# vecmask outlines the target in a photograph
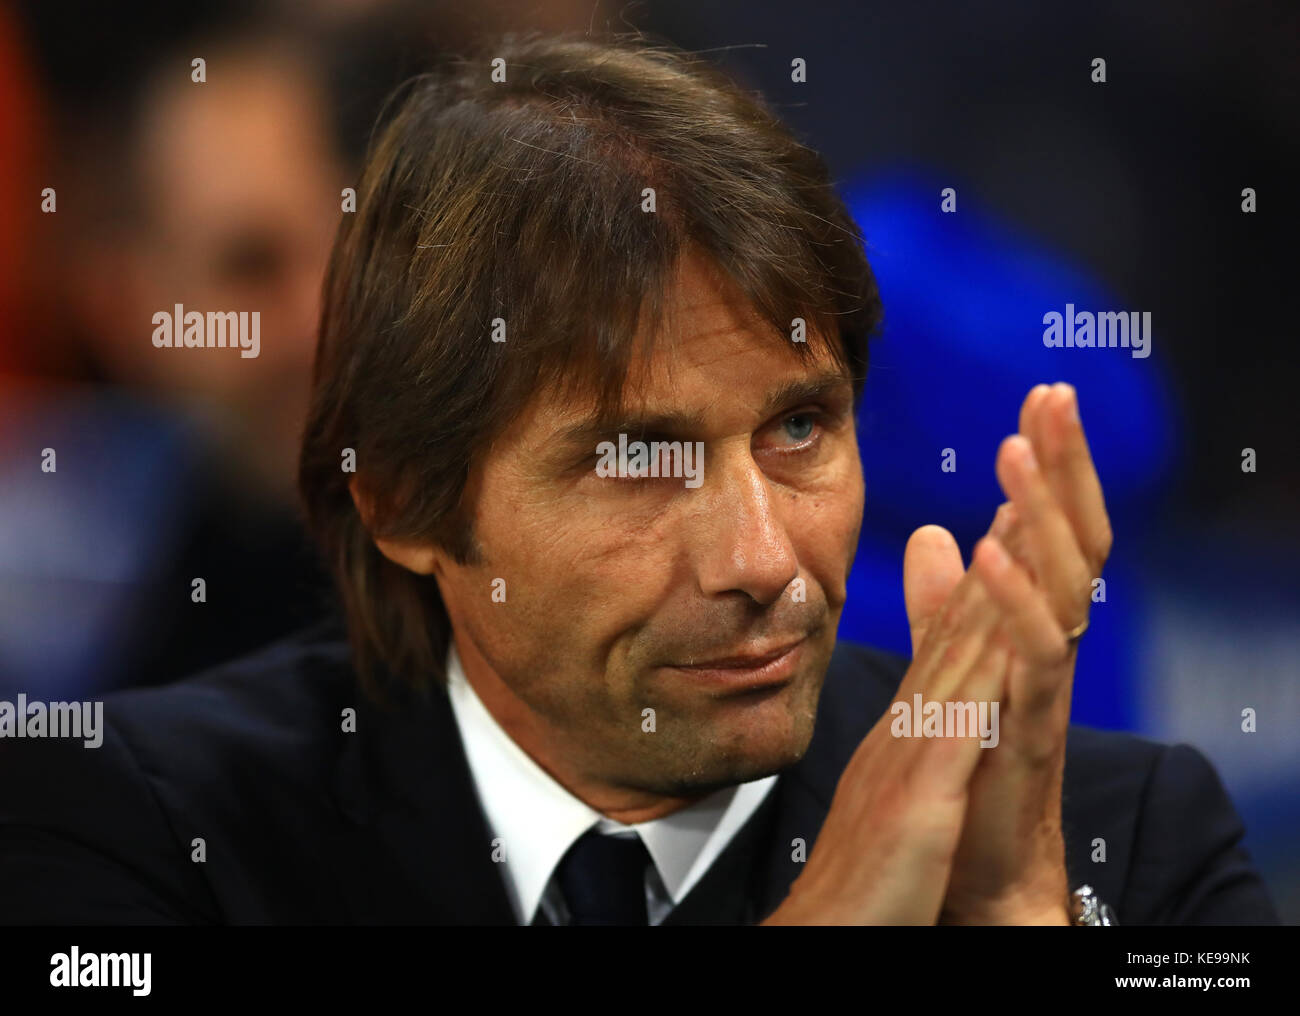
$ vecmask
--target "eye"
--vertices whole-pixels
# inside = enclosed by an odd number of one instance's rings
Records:
[[[248,231],[230,237],[214,257],[214,273],[224,282],[243,285],[248,284],[267,285],[276,282],[288,267],[291,255],[280,238],[271,233]]]
[[[816,414],[810,413],[799,413],[785,418],[782,425],[787,435],[797,443],[807,440],[812,434],[817,422]]]
[[[772,420],[763,431],[757,442],[757,447],[772,455],[789,459],[792,463],[796,457],[815,456],[823,446],[823,439],[839,428],[839,420],[824,408],[810,406],[791,412],[786,412]]]

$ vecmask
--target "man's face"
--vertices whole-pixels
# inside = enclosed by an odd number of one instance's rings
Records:
[[[834,643],[863,510],[863,483],[854,428],[851,385],[837,373],[824,346],[808,364],[757,331],[742,302],[698,261],[685,260],[672,296],[678,327],[655,346],[646,382],[624,401],[628,418],[651,421],[594,433],[584,429],[594,407],[566,404],[544,390],[478,464],[468,490],[481,561],[463,566],[439,554],[436,573],[468,679],[500,723],[535,760],[592,805],[626,799],[627,791],[686,797],[775,772],[800,758],[810,742],[821,685]],[[683,477],[636,479],[597,475],[597,443],[617,440],[621,430],[630,442],[654,439],[704,443],[702,482],[688,487]],[[492,591],[504,579],[504,602]],[[734,657],[758,658],[738,668]]]
[[[152,89],[144,108],[139,158],[149,214],[140,219],[126,249],[105,248],[96,274],[116,291],[111,314],[103,314],[92,333],[115,379],[214,410],[229,434],[228,449],[263,490],[290,501],[300,432],[306,410],[322,280],[339,214],[338,167],[321,98],[309,72],[293,61],[255,50],[234,50],[222,58],[222,73],[204,85],[168,80]],[[260,313],[260,350],[254,358],[225,349],[157,349],[150,341],[153,314],[180,305],[187,311]]]

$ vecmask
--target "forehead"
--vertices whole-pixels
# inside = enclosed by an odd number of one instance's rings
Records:
[[[316,196],[318,177],[327,176],[332,161],[323,101],[307,69],[292,54],[279,59],[261,50],[231,50],[217,80],[200,86],[168,80],[156,82],[148,94],[141,137],[141,165],[154,200],[161,209],[177,217],[198,217],[206,212],[217,222],[229,214],[246,213],[251,206],[275,222],[286,207],[292,208]]]
[[[703,258],[693,254],[682,259],[676,267],[674,281],[668,291],[662,324],[650,356],[638,359],[625,391],[625,397],[630,400],[637,396],[639,388],[669,388],[675,375],[725,364],[738,357],[753,356],[770,359],[782,351],[768,335],[771,327],[759,318],[734,283]]]
[[[516,422],[515,433],[526,440],[586,439],[599,432],[672,418],[700,429],[756,424],[790,400],[836,388],[852,389],[850,374],[836,359],[826,338],[808,329],[804,357],[789,334],[777,334],[754,310],[736,286],[712,264],[695,254],[682,258],[667,294],[661,326],[646,354],[634,357],[618,403],[602,412],[595,395],[574,398],[572,393],[542,389]]]

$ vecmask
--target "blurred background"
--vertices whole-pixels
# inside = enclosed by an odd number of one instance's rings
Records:
[[[1211,757],[1248,824],[1247,840],[1287,923],[1300,923],[1300,406],[1297,394],[1294,230],[1300,169],[1300,8],[1293,2],[927,3],[543,0],[521,4],[338,0],[99,5],[47,0],[0,6],[0,698],[83,698],[124,686],[165,682],[252,650],[327,610],[328,587],[298,524],[292,489],[326,258],[373,121],[387,93],[406,77],[507,30],[640,30],[709,56],[769,101],[801,137],[824,154],[863,231],[885,304],[887,324],[875,348],[860,421],[868,507],[840,637],[908,652],[900,566],[906,536],[925,522],[950,527],[968,553],[999,502],[992,457],[1033,383],[1074,383],[1116,531],[1115,547],[1079,660],[1075,721],[1198,746]],[[253,360],[219,348],[172,355],[151,345],[153,313],[176,305],[261,311],[261,354]],[[1043,314],[1075,310],[1150,312],[1150,356],[1119,349],[1045,348]],[[192,600],[193,577],[205,578],[206,603]],[[196,56],[207,65],[201,88],[191,79]]]

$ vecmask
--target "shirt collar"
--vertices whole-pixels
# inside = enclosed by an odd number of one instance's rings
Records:
[[[778,778],[774,775],[759,780],[724,788],[668,816],[629,826],[606,817],[571,794],[522,750],[497,722],[468,683],[453,642],[447,657],[448,690],[478,797],[493,833],[506,877],[507,891],[521,923],[530,924],[555,868],[574,841],[593,826],[601,833],[635,832],[641,838],[674,905],[680,902],[757,808]]]

